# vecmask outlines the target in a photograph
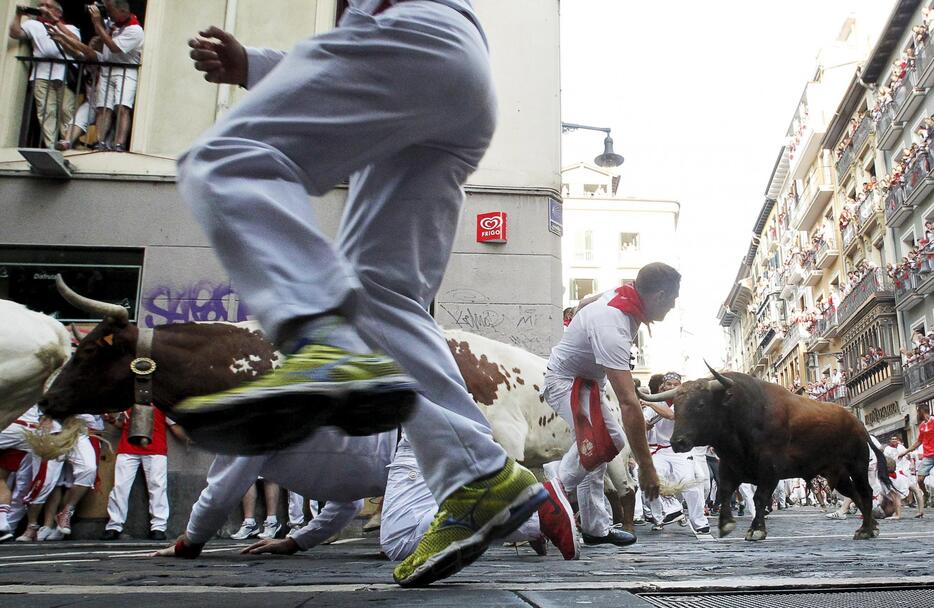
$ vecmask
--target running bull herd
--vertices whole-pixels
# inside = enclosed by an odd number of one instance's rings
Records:
[[[872,507],[873,493],[869,478],[870,451],[875,452],[876,474],[882,486],[891,487],[885,459],[856,418],[847,409],[790,393],[782,387],[738,372],[717,372],[711,368],[712,378],[686,382],[675,390],[640,397],[645,401],[671,401],[675,414],[672,449],[683,453],[698,445],[712,445],[720,458],[719,494],[725,505],[741,482],[755,484],[755,515],[745,539],[762,541],[766,536],[765,509],[780,479],[825,477],[831,488],[852,499],[863,515],[853,539],[869,539],[879,534]],[[37,401],[45,414],[60,420],[77,414],[121,411],[134,402],[134,377],[129,365],[136,357],[140,330],[128,320],[126,308],[92,300],[73,292],[59,277],[58,290],[71,305],[104,319],[72,351],[70,332],[56,320],[0,299],[0,428],[4,428]],[[463,331],[445,330],[449,345],[471,395],[491,424],[493,435],[511,457],[531,467],[561,458],[574,440],[573,432],[541,396],[541,381],[545,374],[545,360],[522,349]],[[152,334],[151,355],[158,371],[152,374],[152,404],[173,416],[173,406],[188,397],[227,389],[277,366],[279,355],[254,324],[186,323],[157,327]],[[624,449],[608,468],[609,485],[622,495],[636,489],[629,469],[630,452]],[[729,509],[720,510],[719,535],[728,535],[737,525]],[[223,445],[208,445],[215,451],[223,451]],[[189,430],[197,442],[197,429]]]

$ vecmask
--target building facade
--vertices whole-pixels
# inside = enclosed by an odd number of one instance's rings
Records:
[[[873,433],[881,436],[899,429],[908,440],[907,427],[886,419],[890,412],[906,410],[902,393],[904,378],[900,353],[902,343],[897,321],[895,284],[886,269],[895,257],[895,245],[887,233],[885,164],[877,123],[872,112],[877,95],[858,78],[875,52],[854,20],[848,20],[835,43],[820,53],[817,74],[806,88],[769,181],[750,247],[718,317],[730,343],[730,361],[738,368],[796,392],[851,408]]]
[[[680,264],[677,235],[680,205],[677,201],[627,197],[618,194],[619,178],[612,172],[583,162],[565,168],[562,174],[565,234],[562,245],[562,258],[564,283],[563,306],[576,306],[582,297],[616,288],[635,279],[640,268],[649,262],[664,262],[678,269]],[[685,362],[681,338],[682,328],[680,308],[670,312],[665,321],[653,325],[650,336],[648,328],[642,327],[636,339],[634,376],[646,383],[652,373],[684,370]]]
[[[241,321],[250,315],[175,188],[175,157],[247,93],[236,87],[206,83],[192,67],[186,43],[198,25],[215,24],[235,34],[245,45],[286,48],[305,37],[334,28],[345,3],[337,0],[280,0],[271,16],[268,2],[257,0],[183,2],[152,0],[134,3],[144,24],[145,40],[128,153],[78,150],[63,153],[72,166],[71,179],[55,180],[35,176],[17,149],[24,145],[24,123],[33,113],[28,85],[27,46],[9,41],[0,48],[0,235],[0,297],[17,300],[67,321],[94,322],[63,304],[54,291],[54,275],[61,271],[73,288],[87,296],[124,304],[135,322],[145,326],[191,321]],[[449,268],[432,309],[440,325],[479,333],[545,355],[561,334],[562,271],[561,266],[559,21],[558,0],[522,0],[506,3],[478,0],[474,3],[490,41],[492,67],[499,100],[499,126],[489,151],[467,186],[467,197]],[[172,447],[170,479],[174,505],[191,505],[202,486],[211,455]],[[339,227],[346,188],[342,187],[309,202],[326,233],[334,235]],[[478,243],[478,214],[505,212],[508,229],[506,243]],[[9,24],[20,1],[0,0],[0,12]],[[175,510],[169,528],[180,531],[188,512]],[[100,509],[86,516],[103,517]]]

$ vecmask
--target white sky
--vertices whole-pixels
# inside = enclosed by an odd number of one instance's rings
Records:
[[[616,151],[627,159],[620,169],[622,195],[672,198],[681,202],[680,249],[683,280],[680,303],[687,337],[684,349],[692,357],[688,375],[706,374],[701,357],[719,366],[724,356],[721,330],[714,316],[730,289],[750,241],[753,224],[764,199],[767,182],[804,87],[815,71],[817,51],[834,40],[846,18],[852,13],[881,29],[893,5],[893,0],[786,0],[780,3],[739,0],[649,2],[634,0],[561,0],[562,120],[612,128]],[[578,131],[563,135],[563,165],[591,159],[602,150],[602,133]]]

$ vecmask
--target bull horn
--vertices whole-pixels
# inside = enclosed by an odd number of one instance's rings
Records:
[[[716,388],[721,388],[716,384],[722,385],[723,388],[729,389],[734,385],[734,381],[726,377],[711,367],[709,363],[708,364],[705,359],[705,364],[713,375],[717,382],[710,381],[710,387],[712,390]]]
[[[639,400],[650,402],[664,402],[673,398],[680,388],[675,388],[656,394],[643,394],[639,395]]]
[[[124,307],[114,304],[93,300],[80,295],[75,292],[65,284],[65,283],[60,273],[56,277],[56,285],[57,289],[63,298],[71,305],[85,312],[101,315],[103,317],[112,317],[118,321],[126,323],[129,321],[128,312]]]

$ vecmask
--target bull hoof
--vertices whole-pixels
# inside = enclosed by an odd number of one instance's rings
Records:
[[[873,532],[875,531],[859,528],[854,535],[854,540],[867,540],[872,538],[878,534]]]
[[[720,536],[724,537],[730,534],[735,529],[736,525],[735,521],[731,521],[721,522],[719,526]]]
[[[756,530],[750,529],[745,536],[745,540],[750,541],[760,541],[765,539],[768,533],[764,530]]]

